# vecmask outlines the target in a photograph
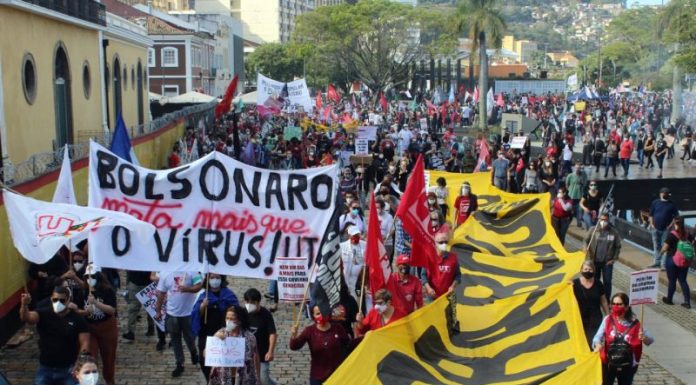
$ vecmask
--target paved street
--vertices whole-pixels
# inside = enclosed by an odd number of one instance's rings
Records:
[[[118,384],[134,385],[203,384],[203,377],[198,368],[187,362],[184,374],[181,378],[173,379],[169,375],[173,367],[173,355],[170,350],[160,353],[155,350],[156,337],[144,337],[145,323],[144,317],[140,322],[135,343],[125,343],[119,340],[117,370]],[[272,371],[279,384],[307,384],[309,360],[307,348],[300,352],[292,352],[287,348],[290,328],[293,315],[293,305],[281,305],[275,316],[280,336]],[[38,358],[35,336],[16,349],[0,349],[0,366],[6,373],[13,385],[31,385]],[[682,381],[659,364],[660,361],[675,361],[663,354],[671,348],[660,335],[656,335],[655,348],[648,348],[635,380],[635,385],[677,385],[691,383]],[[661,316],[668,329],[681,330],[679,325],[688,331],[688,338],[696,338],[696,318],[693,310],[686,310],[678,306],[655,305],[647,307]],[[246,289],[253,286],[265,293],[265,281],[249,279],[233,279],[231,285],[236,294],[240,297]],[[626,290],[628,283],[627,267],[623,265],[615,269],[614,280],[616,290]],[[575,239],[568,236],[567,247],[571,250],[577,250],[581,244]],[[646,313],[646,324],[649,329],[653,329],[652,320]],[[120,315],[121,325],[125,324],[125,312],[122,310]],[[119,309],[124,309],[125,305],[123,298],[119,297]],[[651,357],[651,352],[657,356]]]

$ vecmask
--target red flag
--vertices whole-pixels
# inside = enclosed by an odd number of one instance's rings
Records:
[[[433,103],[429,100],[425,99],[426,105],[428,109],[428,115],[433,115],[437,110],[437,109]]]
[[[422,155],[419,155],[400,202],[396,216],[402,220],[404,230],[412,237],[412,243],[411,265],[419,267],[429,267],[430,263],[435,263],[439,260],[439,256],[436,247],[430,224],[430,213],[427,204],[427,199],[425,193],[424,164]]]
[[[238,81],[238,75],[235,75],[230,83],[227,88],[224,96],[221,102],[216,106],[215,111],[215,118],[218,119],[225,113],[229,112],[231,105],[232,99],[236,90],[237,85]]]
[[[488,161],[490,154],[488,147],[486,140],[482,141],[479,156],[477,163],[476,168],[473,172],[478,172],[489,169],[488,168]]]
[[[321,109],[323,105],[322,100],[321,92],[317,92],[316,99],[316,104],[315,104],[317,111]]]
[[[380,228],[380,224],[378,216],[373,192],[371,195],[368,224],[367,242],[365,256],[366,265],[369,270],[368,276],[371,290],[374,295],[380,289],[385,287],[390,273],[391,273],[389,259],[384,246]]]
[[[473,98],[475,103],[478,103],[480,95],[479,89],[476,86],[475,88]]]
[[[387,107],[388,109],[388,102],[383,92],[380,93],[380,98],[379,102],[382,109],[382,112],[388,112]]]
[[[337,104],[340,102],[340,97],[333,84],[329,84],[327,88],[327,98]]]

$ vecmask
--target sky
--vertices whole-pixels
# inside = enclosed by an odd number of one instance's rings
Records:
[[[663,4],[663,0],[628,0],[628,4],[631,8],[635,3],[639,3],[641,5],[659,5]],[[665,4],[669,2],[669,0],[664,0]]]

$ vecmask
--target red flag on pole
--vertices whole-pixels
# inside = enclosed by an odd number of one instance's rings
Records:
[[[337,104],[340,102],[340,97],[333,84],[329,84],[327,88],[327,98]]]
[[[427,199],[425,193],[424,164],[422,155],[419,155],[398,208],[396,215],[402,221],[404,230],[412,237],[412,243],[411,265],[419,267],[428,267],[432,261],[435,264],[439,257],[436,247],[430,224],[430,213],[427,204]]]
[[[389,260],[383,241],[380,228],[380,224],[375,202],[374,191],[371,195],[368,223],[367,241],[365,257],[366,265],[369,270],[368,276],[371,290],[374,295],[380,289],[385,287],[391,272]]]
[[[235,93],[238,81],[238,75],[235,75],[230,83],[227,88],[224,96],[220,103],[216,106],[215,111],[215,118],[218,119],[225,113],[229,112],[234,94]]]
[[[388,109],[388,102],[383,92],[380,93],[380,98],[379,102],[383,112],[388,112],[387,107]]]
[[[316,104],[315,104],[317,111],[321,110],[323,105],[322,100],[321,92],[317,91],[316,100]]]
[[[475,103],[478,103],[480,95],[479,89],[476,86],[475,88],[473,98]]]
[[[479,156],[476,167],[474,171],[474,172],[478,172],[483,171],[488,169],[488,160],[490,156],[490,153],[488,147],[486,140],[482,141]]]

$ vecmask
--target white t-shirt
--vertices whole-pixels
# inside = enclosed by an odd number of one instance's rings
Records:
[[[398,133],[399,143],[399,147],[401,151],[405,151],[407,150],[411,140],[413,137],[413,135],[411,131],[407,129],[403,129]]]
[[[380,225],[380,230],[385,247],[386,246],[392,246],[394,241],[393,237],[388,239],[387,238],[391,229],[393,225],[393,219],[392,215],[387,212],[383,212],[382,214],[378,214],[378,217]]]
[[[366,246],[366,242],[361,240],[357,245],[352,244],[350,240],[349,241],[345,241],[340,244],[344,278],[350,294],[357,300],[359,297],[356,292],[355,289],[358,279],[363,268]]]
[[[167,294],[166,313],[171,316],[178,317],[190,316],[196,299],[196,293],[189,293],[181,292],[181,287],[193,286],[193,274],[185,272],[172,272],[160,277],[157,287],[158,291],[163,292]]]

